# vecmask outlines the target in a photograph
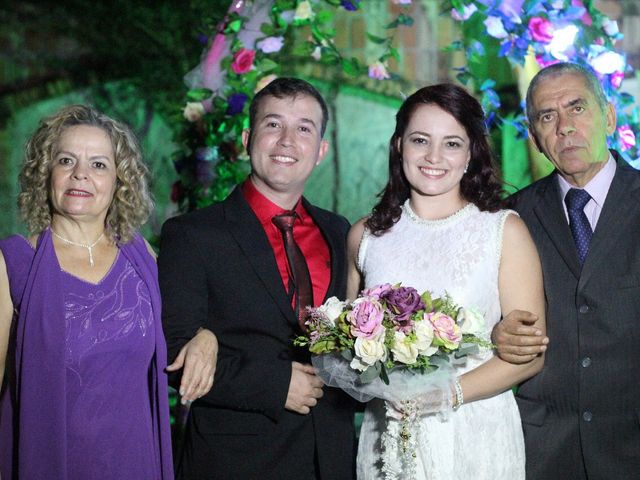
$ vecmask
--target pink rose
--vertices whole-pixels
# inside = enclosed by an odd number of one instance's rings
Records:
[[[237,74],[242,74],[246,73],[252,69],[256,53],[254,50],[247,49],[241,48],[235,53],[233,61],[231,65],[231,69]]]
[[[387,283],[371,287],[362,291],[360,295],[362,297],[369,297],[378,300],[387,292],[392,289],[391,285]]]
[[[456,324],[454,319],[445,314],[440,312],[435,313],[429,314],[429,320],[433,326],[434,332],[434,337],[433,344],[442,346],[448,349],[456,349],[462,338],[460,327]]]
[[[358,298],[353,303],[353,309],[347,315],[347,320],[351,325],[350,331],[353,336],[369,339],[373,338],[380,334],[384,328],[382,322],[384,315],[384,310],[382,306],[378,301],[367,298]]]
[[[636,145],[636,140],[634,132],[631,129],[629,125],[624,125],[619,127],[618,127],[617,131],[620,139],[621,145],[621,149],[624,151],[630,149]]]
[[[554,29],[552,24],[547,20],[541,17],[532,17],[529,22],[528,28],[531,35],[534,40],[540,42],[545,43],[549,43],[553,38]]]
[[[617,89],[620,87],[622,82],[624,78],[624,73],[620,71],[615,71],[617,72],[613,72],[610,76],[610,81],[612,86]]]

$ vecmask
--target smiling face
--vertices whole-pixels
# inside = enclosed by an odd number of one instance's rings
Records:
[[[249,151],[252,169],[251,178],[257,189],[278,205],[284,197],[296,198],[302,195],[305,183],[314,169],[324,157],[327,151],[328,145],[321,137],[322,111],[320,105],[313,97],[306,95],[299,95],[295,97],[278,98],[271,96],[265,98],[261,101],[251,133],[246,129],[243,133],[243,143]]]
[[[116,162],[111,140],[105,131],[97,127],[86,125],[76,125],[66,129],[59,138],[53,158],[50,180],[50,199],[53,209],[52,213],[85,221],[97,221],[103,223],[115,192],[116,184]]]
[[[404,173],[411,187],[411,193],[412,197],[416,195],[434,197],[439,197],[457,202],[461,199],[460,188],[460,181],[464,173],[465,168],[470,159],[470,140],[464,128],[453,116],[436,105],[426,104],[417,107],[413,113],[403,136],[400,140],[400,149],[402,156]]]
[[[542,80],[533,93],[532,98],[533,117],[530,132],[538,149],[549,159],[568,182],[579,187],[586,185],[598,172],[609,157],[606,136],[612,134],[615,128],[616,116],[612,105],[608,104],[603,111],[584,79],[577,73],[565,73]]]

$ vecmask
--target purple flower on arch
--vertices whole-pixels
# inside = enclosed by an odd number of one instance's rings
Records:
[[[241,93],[234,93],[229,97],[228,102],[227,114],[231,116],[237,115],[242,112],[245,104],[248,98],[247,94]]]
[[[345,10],[350,11],[354,11],[358,10],[358,5],[360,2],[360,0],[355,0],[351,1],[347,0],[341,0],[341,5]]]
[[[628,124],[618,127],[617,131],[620,139],[621,146],[621,150],[625,151],[635,146],[636,144],[636,138],[634,133]]]

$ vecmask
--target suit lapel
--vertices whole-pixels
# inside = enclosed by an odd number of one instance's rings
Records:
[[[547,178],[544,185],[542,185],[539,193],[540,199],[534,208],[535,214],[559,253],[575,277],[580,278],[581,269],[575,245],[560,199],[560,193],[559,188],[555,174],[551,174]]]
[[[595,229],[584,265],[580,282],[580,287],[584,285],[591,277],[599,264],[606,259],[610,250],[614,248],[620,236],[624,234],[627,224],[634,220],[640,199],[640,177],[634,172],[628,172],[628,167],[619,162]]]
[[[268,292],[289,323],[297,326],[297,320],[282,282],[273,251],[262,226],[242,195],[240,188],[236,188],[223,203],[225,216],[229,230],[267,292]]]

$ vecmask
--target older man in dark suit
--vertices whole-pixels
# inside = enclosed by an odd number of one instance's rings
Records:
[[[526,105],[531,137],[537,147],[556,167],[553,173],[515,195],[515,207],[527,225],[538,248],[543,268],[547,306],[547,331],[549,343],[534,328],[527,326],[526,316],[505,318],[493,332],[500,354],[505,360],[520,363],[546,348],[544,371],[520,385],[517,396],[525,435],[528,478],[533,480],[598,479],[602,480],[640,478],[640,256],[640,174],[608,150],[606,138],[616,129],[616,111],[606,99],[597,78],[589,71],[575,64],[563,63],[545,68],[536,75],[528,89]]]
[[[354,403],[343,392],[324,386],[309,363],[309,354],[292,345],[292,339],[302,331],[305,305],[319,305],[329,296],[345,297],[346,277],[345,242],[349,223],[343,218],[309,204],[302,196],[305,183],[327,152],[327,143],[322,139],[327,121],[327,108],[320,94],[308,83],[297,79],[278,78],[258,93],[250,106],[250,129],[243,133],[243,141],[251,158],[252,173],[247,181],[236,188],[224,202],[168,221],[163,228],[159,266],[163,305],[163,321],[171,359],[202,328],[213,331],[219,340],[219,354],[213,389],[191,405],[184,449],[178,467],[179,479],[351,479],[354,471]]]

